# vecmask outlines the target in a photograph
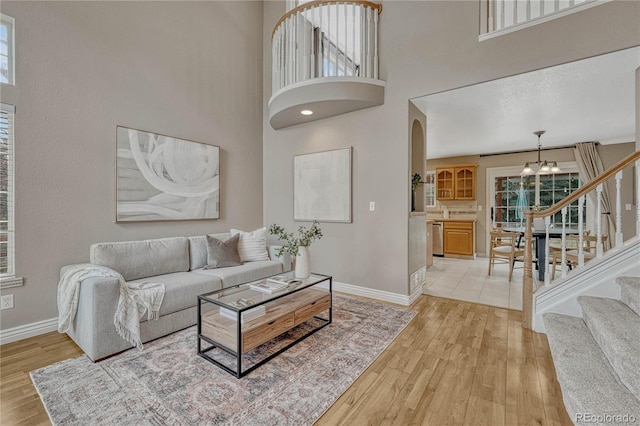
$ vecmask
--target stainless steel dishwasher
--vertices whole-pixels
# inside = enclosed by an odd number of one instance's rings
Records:
[[[433,255],[442,257],[444,256],[443,239],[443,222],[435,221],[432,226],[433,232],[432,238],[433,250]]]

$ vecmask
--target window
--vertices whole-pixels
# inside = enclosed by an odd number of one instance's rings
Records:
[[[424,180],[425,202],[425,207],[436,207],[436,192],[435,175],[435,171],[426,171]]]
[[[0,83],[14,84],[14,19],[1,13],[0,16]]]
[[[495,201],[493,214],[495,225],[505,227],[521,226],[525,219],[523,212],[532,208],[537,205],[543,210],[559,202],[582,185],[578,173],[575,171],[556,174],[533,176],[499,176],[494,178],[494,187]],[[567,226],[578,226],[578,213],[577,200],[569,206],[565,222]],[[562,226],[562,215],[559,211],[551,217],[551,226]],[[536,187],[538,187],[539,196],[536,198]]]
[[[13,133],[13,125],[14,107],[10,105],[0,104],[0,277],[11,277],[15,275],[14,248],[14,189],[13,144],[14,140]]]

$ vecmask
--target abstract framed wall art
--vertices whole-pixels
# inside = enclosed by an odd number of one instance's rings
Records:
[[[352,147],[294,156],[294,221],[308,221],[317,220],[323,222],[352,222],[351,198],[352,176],[351,167]]]
[[[171,220],[217,219],[220,211],[220,172],[219,167],[220,151],[219,147],[140,130],[117,126],[116,131],[116,222],[129,222]]]

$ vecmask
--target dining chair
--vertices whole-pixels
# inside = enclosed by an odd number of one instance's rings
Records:
[[[509,263],[509,281],[512,280],[514,265],[516,260],[523,261],[524,249],[518,247],[517,244],[520,233],[497,230],[492,230],[490,233],[491,238],[488,275],[491,275],[494,264],[499,263]]]
[[[565,258],[569,270],[578,265],[578,255],[579,237],[576,235],[567,235],[566,240]],[[585,263],[596,257],[597,235],[583,235],[583,249],[584,261]],[[562,250],[554,250],[552,258],[552,279],[555,279],[556,267],[556,263],[561,265],[562,259]],[[603,234],[601,237],[603,245],[603,250],[606,250],[606,245],[607,235]]]

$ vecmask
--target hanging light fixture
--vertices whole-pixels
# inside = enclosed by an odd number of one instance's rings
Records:
[[[560,168],[558,166],[556,161],[541,161],[541,145],[540,138],[545,132],[544,130],[540,130],[534,132],[538,139],[537,151],[538,155],[537,162],[535,163],[535,167],[529,162],[525,163],[524,167],[521,173],[522,176],[526,175],[543,174],[553,174],[561,172]]]

